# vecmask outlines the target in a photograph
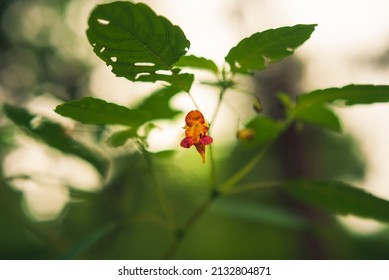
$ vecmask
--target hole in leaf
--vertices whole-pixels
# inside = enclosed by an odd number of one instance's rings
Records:
[[[293,48],[288,47],[285,49],[289,52],[293,52]]]
[[[105,49],[105,47],[103,47],[100,49],[100,53],[102,53]]]
[[[241,66],[239,62],[235,61],[234,62],[234,66],[237,68],[241,68]]]
[[[97,22],[103,25],[107,25],[111,22],[110,21],[103,19],[97,19]]]
[[[135,66],[137,66],[140,67],[142,66],[151,67],[156,65],[154,63],[144,62],[138,62],[133,65]]]
[[[139,73],[135,76],[135,80],[136,80],[144,76],[148,76],[151,74],[146,72],[145,72],[143,73]]]
[[[171,75],[172,74],[170,70],[158,70],[154,73],[161,75]]]
[[[117,62],[117,57],[110,57],[111,61],[113,62]]]

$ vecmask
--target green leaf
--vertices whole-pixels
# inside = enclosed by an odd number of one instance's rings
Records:
[[[159,80],[163,79],[168,82],[174,87],[178,88],[186,92],[189,92],[192,84],[194,80],[194,76],[195,75],[186,73],[180,74],[174,73],[176,74],[170,75],[160,75],[160,74],[141,76],[139,79],[146,82],[155,82]]]
[[[316,106],[301,107],[297,107],[294,111],[294,115],[295,119],[308,123],[321,126],[327,128],[336,132],[341,132],[341,127],[340,122],[336,114],[332,110],[327,107],[323,105],[314,105]]]
[[[254,118],[247,124],[247,128],[253,130],[254,136],[249,140],[244,142],[242,146],[253,147],[263,146],[275,140],[278,136],[284,129],[284,123],[276,121],[269,117],[263,115],[259,115]]]
[[[127,141],[128,139],[137,137],[137,128],[131,128],[129,129],[128,129],[116,132],[111,135],[107,140],[107,144],[112,147],[118,147],[124,145]]]
[[[76,141],[67,134],[63,127],[42,117],[33,115],[26,110],[25,109],[7,104],[5,104],[3,109],[8,118],[31,136],[47,144],[52,147],[65,153],[77,156],[85,160],[91,164],[103,175],[105,175],[108,169],[108,161],[96,152],[91,150],[84,145]]]
[[[156,153],[151,153],[151,155],[158,159],[168,159],[176,155],[177,154],[177,150],[163,150],[165,151],[154,152]]]
[[[126,78],[132,81],[146,81],[150,82],[159,81],[166,81],[178,87],[182,86],[182,80],[186,81],[185,85],[181,88],[187,91],[189,86],[187,77],[173,71],[173,65],[178,61],[180,57],[186,53],[190,45],[183,32],[179,27],[174,25],[164,17],[156,15],[147,5],[140,3],[122,2],[118,1],[112,3],[99,5],[94,9],[89,17],[87,35],[95,53],[108,65],[112,66],[112,72],[117,76]]]
[[[379,102],[389,102],[389,86],[385,85],[356,85],[352,84],[341,88],[330,88],[326,89],[318,90],[298,96],[297,103],[300,106],[311,106],[317,104],[325,104],[323,103],[332,104],[352,105],[361,104],[369,104]]]
[[[295,229],[293,230],[304,228],[307,224],[307,222],[299,216],[275,206],[271,206],[263,205],[259,203],[255,203],[247,201],[243,201],[228,199],[223,199],[217,203],[215,211],[219,211],[226,215],[230,217],[236,217],[240,219],[258,222],[266,223],[272,225],[277,226],[288,229]]]
[[[219,72],[218,68],[214,61],[207,59],[203,57],[199,57],[192,55],[188,55],[190,56],[182,56],[176,64],[175,62],[175,66],[180,67],[186,67],[193,68],[210,71],[216,74]]]
[[[118,229],[119,223],[117,222],[113,222],[104,226],[82,239],[77,243],[67,252],[63,255],[61,259],[74,259],[81,254],[87,251],[92,247],[98,243],[103,238]]]
[[[349,214],[381,221],[385,222],[389,222],[389,201],[374,196],[360,189],[351,186],[342,182],[335,181],[331,182],[324,182],[305,180],[293,180],[286,183],[285,190],[295,197],[312,205],[329,210],[337,214],[347,215]]]
[[[251,36],[240,41],[237,46],[233,47],[228,54],[225,59],[230,64],[232,72],[245,73],[249,73],[256,70],[260,70],[266,68],[269,63],[273,63],[293,54],[294,50],[306,41],[310,36],[316,27],[316,23],[309,25],[297,25],[290,27],[283,27],[276,29],[272,29],[256,33]]]
[[[177,110],[172,109],[169,104],[171,98],[181,91],[179,88],[173,87],[164,87],[166,88],[159,89],[143,100],[141,104],[137,106],[137,109],[146,111],[150,112],[152,119],[171,119],[181,112]]]
[[[54,111],[63,116],[68,117],[85,124],[103,125],[108,124],[115,124],[131,126],[139,126],[150,120],[150,115],[147,111],[135,109],[131,109],[113,103],[109,103],[103,100],[91,97],[85,97],[81,99],[72,101],[58,105]]]

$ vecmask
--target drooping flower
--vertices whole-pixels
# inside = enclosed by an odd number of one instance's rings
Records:
[[[200,154],[202,158],[203,164],[205,161],[205,146],[212,143],[213,141],[212,137],[208,136],[207,134],[209,127],[208,123],[205,121],[204,117],[201,112],[197,110],[194,110],[189,112],[186,116],[185,121],[186,124],[184,128],[185,130],[185,138],[181,140],[180,146],[184,148],[190,148],[193,144],[196,149]]]

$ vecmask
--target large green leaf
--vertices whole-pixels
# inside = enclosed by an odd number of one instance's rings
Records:
[[[310,25],[297,25],[290,27],[283,27],[276,29],[272,29],[256,33],[251,36],[240,41],[237,46],[233,47],[229,52],[225,59],[230,64],[232,72],[247,73],[257,70],[265,69],[269,63],[273,63],[293,54],[294,50],[307,40],[315,29],[316,24],[312,24]]]
[[[369,218],[385,222],[389,222],[389,201],[374,196],[362,190],[341,182],[336,181],[332,182],[324,182],[305,180],[295,180],[287,182],[284,186],[285,190],[297,198],[315,206],[330,210],[337,214],[347,215],[348,214]]]
[[[389,102],[389,85],[356,85],[352,84],[341,88],[330,88],[326,89],[318,90],[300,95],[297,100],[297,106],[311,106],[317,104],[329,103],[336,104],[344,105],[367,104],[378,102]]]
[[[175,65],[175,66],[180,67],[186,67],[199,69],[206,70],[212,72],[216,74],[219,71],[217,66],[214,61],[207,59],[203,57],[199,57],[192,55],[188,55],[190,56],[182,56],[179,60]]]
[[[176,71],[173,71],[173,65],[178,61],[180,57],[186,53],[190,45],[183,32],[179,27],[174,25],[165,18],[161,16],[157,16],[147,5],[141,3],[123,2],[118,1],[113,3],[98,5],[92,12],[89,18],[88,23],[89,27],[87,31],[87,36],[93,47],[94,52],[109,65],[112,66],[112,72],[118,76],[127,78],[132,81],[146,81],[153,82],[158,80],[165,81],[188,91],[191,84],[191,80]]]
[[[151,118],[150,114],[146,110],[132,109],[112,103],[109,103],[103,100],[91,97],[83,97],[85,98],[64,103],[55,107],[55,112],[63,116],[71,118],[85,124],[103,125],[108,124],[115,124],[131,126],[139,126],[143,124]]]
[[[101,174],[105,175],[108,168],[108,162],[98,153],[88,148],[84,145],[70,137],[63,128],[63,127],[58,124],[41,117],[33,115],[26,110],[22,108],[6,104],[4,106],[4,112],[8,118],[31,136],[46,143],[50,146],[65,153],[77,156],[92,164]]]
[[[173,87],[164,87],[166,88],[159,89],[143,100],[142,103],[137,106],[137,109],[146,111],[150,112],[152,119],[171,119],[182,111],[175,110],[171,108],[169,103],[172,97],[181,91],[179,88]]]
[[[294,110],[294,115],[295,119],[308,123],[321,126],[327,128],[336,132],[341,132],[341,127],[340,122],[336,114],[329,108],[324,105],[320,104],[319,105],[304,107],[297,107],[295,111]]]

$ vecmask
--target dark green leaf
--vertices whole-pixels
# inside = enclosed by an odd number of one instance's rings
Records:
[[[252,120],[250,122],[247,126],[247,128],[253,131],[254,135],[251,139],[243,143],[244,146],[252,147],[263,146],[275,140],[284,128],[284,124],[282,122],[278,122],[269,117],[262,115],[258,115]]]
[[[216,74],[219,72],[218,68],[214,61],[207,59],[203,57],[199,57],[192,55],[188,55],[190,56],[182,56],[179,60],[175,65],[175,66],[180,67],[186,67],[199,69],[206,70],[210,71]]]
[[[306,226],[306,222],[300,217],[292,213],[275,206],[272,207],[246,201],[232,200],[228,200],[224,199],[224,200],[218,202],[216,210],[220,211],[225,215],[232,217],[237,217],[242,219],[264,223],[266,223],[284,228],[300,229]]]
[[[256,70],[260,70],[266,68],[269,63],[273,63],[293,54],[294,50],[306,41],[310,36],[316,27],[316,23],[309,25],[297,25],[290,27],[283,27],[276,29],[272,29],[256,33],[249,37],[244,39],[238,43],[238,45],[231,49],[225,59],[230,64],[232,72],[245,73],[249,73]]]
[[[63,116],[68,117],[85,124],[103,125],[108,124],[116,124],[132,126],[140,126],[150,119],[150,115],[147,111],[135,109],[131,109],[113,103],[109,103],[103,100],[91,97],[85,97],[81,99],[72,101],[59,105],[55,108],[55,112]]]
[[[330,88],[326,89],[318,90],[308,93],[300,95],[297,100],[297,104],[300,106],[311,106],[317,104],[330,103],[334,104],[347,105],[364,104],[368,104],[378,102],[389,102],[389,86],[385,85],[355,85],[351,84],[342,88]]]
[[[119,131],[111,135],[107,140],[107,144],[113,147],[118,147],[124,145],[127,141],[128,139],[137,137],[137,128],[130,128],[130,129]]]
[[[348,215],[348,214],[377,220],[385,222],[389,222],[389,201],[387,201],[372,195],[360,189],[351,186],[344,183],[335,181],[331,182],[323,182],[304,180],[294,180],[286,183],[284,187],[288,192],[297,198],[315,206],[330,210],[337,214]]]
[[[124,77],[132,81],[166,81],[180,87],[180,85],[175,83],[178,78],[172,78],[173,70],[173,65],[178,61],[180,57],[186,53],[190,45],[183,32],[179,27],[174,25],[165,18],[161,16],[157,16],[147,5],[140,3],[122,2],[118,1],[113,3],[98,5],[92,12],[89,18],[88,23],[89,27],[87,33],[88,38],[96,54],[109,65],[112,65],[112,72],[120,77]],[[188,91],[188,85],[186,84],[186,91]]]
[[[119,225],[118,222],[113,222],[111,223],[106,225],[92,233],[80,241],[67,252],[62,256],[62,259],[73,259],[85,252],[95,245],[103,238],[117,229]]]
[[[46,143],[48,145],[65,153],[77,156],[92,164],[101,174],[105,175],[108,168],[108,161],[96,152],[91,150],[84,145],[76,141],[67,134],[63,128],[63,127],[58,124],[41,117],[33,115],[23,108],[17,107],[6,104],[4,106],[4,111],[8,118],[31,136]]]
[[[325,106],[321,105],[317,105],[315,106],[311,106],[298,108],[294,111],[294,115],[296,119],[304,122],[325,127],[332,130],[336,132],[341,132],[341,127],[340,122],[336,114],[332,110]]]
[[[171,98],[181,91],[180,89],[173,87],[165,87],[154,92],[148,97],[143,100],[141,104],[137,108],[137,109],[146,111],[150,112],[152,119],[171,119],[175,116],[180,113],[180,111],[172,109],[169,104]]]
[[[174,87],[178,88],[186,92],[189,92],[192,84],[194,80],[194,76],[195,75],[186,73],[180,74],[175,73],[172,75],[164,75],[160,74],[148,75],[141,76],[139,77],[139,81],[151,82],[155,82],[159,80],[163,80],[169,83]]]

